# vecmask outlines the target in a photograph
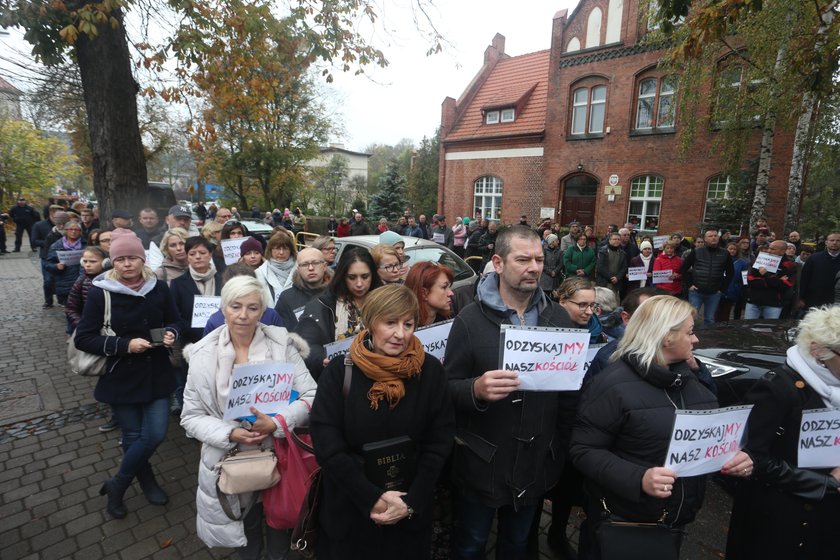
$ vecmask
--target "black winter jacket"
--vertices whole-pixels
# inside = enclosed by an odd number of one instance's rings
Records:
[[[610,280],[614,275],[618,280],[618,286],[621,287],[626,279],[628,264],[627,254],[619,247],[614,249],[607,245],[598,250],[596,269],[596,284],[600,287],[607,287],[611,285]],[[613,271],[610,270],[609,263],[609,251],[615,251],[619,254],[618,268]]]
[[[43,220],[34,224],[32,231],[32,239],[31,245],[34,247],[38,247],[40,260],[46,260],[49,247],[47,243],[47,238],[55,225],[49,220]]]
[[[713,409],[717,406],[717,399],[690,371],[685,363],[678,374],[670,369],[654,365],[646,372],[627,361],[621,360],[611,364],[584,387],[571,440],[571,454],[575,467],[586,477],[587,511],[601,510],[598,501],[603,497],[611,511],[620,517],[631,521],[654,522],[661,518],[663,509],[667,510],[666,523],[682,526],[693,520],[702,503],[705,487],[705,476],[678,478],[670,498],[658,499],[643,493],[641,481],[648,468],[663,466],[670,441],[676,407],[695,410]]]
[[[283,321],[284,326],[290,331],[295,331],[298,323],[298,315],[302,316],[306,304],[322,294],[328,285],[332,275],[332,271],[327,269],[323,281],[319,282],[315,288],[308,287],[301,279],[298,270],[294,272],[292,286],[282,292],[275,306],[275,310],[280,316]]]
[[[681,271],[684,277],[690,275],[691,281],[698,291],[704,294],[712,294],[726,291],[734,275],[734,265],[731,257],[726,249],[718,247],[700,247],[686,255],[683,261]]]
[[[490,403],[476,400],[472,389],[477,377],[487,371],[499,369],[500,324],[510,323],[509,319],[476,298],[475,302],[464,308],[455,319],[449,336],[444,363],[456,412],[456,433],[453,475],[457,486],[490,507],[534,505],[540,503],[545,492],[554,486],[561,474],[566,457],[566,451],[577,400],[577,392],[555,392],[515,391],[502,400]],[[566,328],[574,327],[565,309],[543,297],[539,312],[539,325]]]
[[[324,369],[323,362],[326,356],[324,345],[335,341],[335,322],[336,298],[331,292],[327,291],[307,303],[294,332],[299,335],[309,344],[310,350],[309,355],[305,359],[305,363],[312,376],[317,382],[321,373]]]
[[[103,325],[104,311],[104,299],[103,288],[96,286],[102,282],[98,278],[88,293],[81,320],[76,331],[75,343],[77,348],[89,353],[108,356],[106,373],[99,378],[94,393],[96,400],[111,404],[125,404],[148,403],[158,399],[168,398],[176,386],[174,372],[169,359],[169,351],[163,347],[156,347],[141,353],[128,353],[129,343],[132,338],[142,338],[151,341],[150,329],[166,327],[177,334],[179,315],[166,283],[156,281],[153,288],[144,296],[125,294],[127,288],[116,288],[121,291],[111,291],[111,326],[117,336],[102,336],[100,332]],[[113,286],[116,281],[106,281]]]

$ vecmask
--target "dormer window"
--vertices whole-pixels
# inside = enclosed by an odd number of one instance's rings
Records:
[[[499,110],[485,111],[485,124],[493,124],[514,122],[515,118],[515,109],[512,107]]]

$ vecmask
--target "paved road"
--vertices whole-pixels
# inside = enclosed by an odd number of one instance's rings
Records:
[[[25,253],[0,257],[0,301],[5,315],[0,335],[0,538],[0,560],[77,558],[87,560],[103,558],[121,560],[160,559],[204,559],[237,557],[228,550],[208,550],[195,535],[195,495],[200,444],[187,438],[174,418],[171,422],[168,435],[152,462],[172,500],[165,507],[147,505],[136,485],[126,493],[129,514],[124,520],[111,520],[104,512],[105,499],[96,493],[103,482],[115,472],[120,458],[119,431],[103,434],[97,430],[109,411],[92,399],[94,380],[72,375],[66,366],[63,308],[42,310],[41,280],[36,256]],[[721,559],[730,500],[712,485],[701,518],[692,526],[681,556],[685,559]],[[544,514],[542,524],[544,533],[549,519]],[[575,527],[571,524],[569,531],[576,538]],[[553,557],[547,552],[542,553],[544,560]]]

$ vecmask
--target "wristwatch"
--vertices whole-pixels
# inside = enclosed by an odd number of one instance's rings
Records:
[[[405,496],[401,496],[401,498],[406,505],[408,514],[406,519],[411,519],[414,514],[414,510],[408,502],[406,501]]]

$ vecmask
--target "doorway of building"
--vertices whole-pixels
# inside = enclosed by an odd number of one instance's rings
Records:
[[[577,174],[565,180],[561,210],[561,225],[565,226],[575,219],[585,225],[594,225],[594,216],[597,197],[598,182],[590,176],[583,174]]]

